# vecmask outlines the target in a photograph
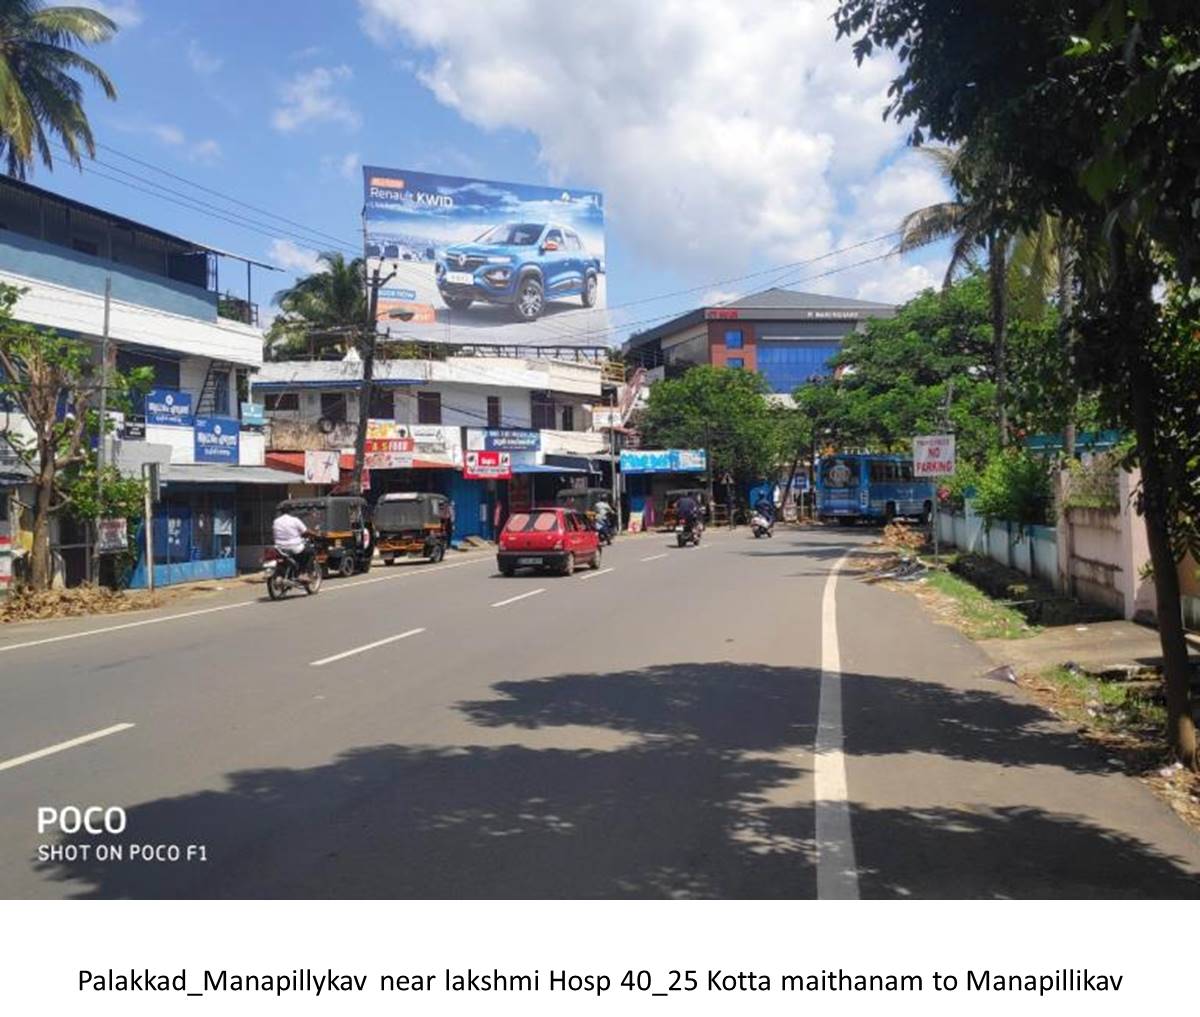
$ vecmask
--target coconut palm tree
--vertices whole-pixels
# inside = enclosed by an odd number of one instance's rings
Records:
[[[72,165],[80,166],[82,152],[94,157],[94,140],[83,106],[83,87],[75,73],[93,80],[110,100],[116,98],[116,89],[104,70],[76,51],[77,47],[107,41],[117,30],[117,25],[103,14],[85,7],[44,7],[40,0],[0,0],[0,147],[9,176],[24,179],[38,157],[47,168],[52,168],[51,138],[56,136]]]
[[[1007,380],[1008,259],[1011,237],[993,227],[990,221],[992,208],[984,197],[964,194],[958,185],[958,172],[961,168],[962,150],[930,144],[919,149],[938,166],[942,174],[958,193],[954,200],[938,203],[909,213],[900,223],[900,240],[895,249],[901,254],[943,239],[952,239],[951,256],[943,282],[943,288],[948,289],[957,273],[964,268],[979,268],[978,254],[985,254],[989,281],[998,420],[1001,444],[1006,443],[1008,435]]]
[[[328,251],[317,256],[322,268],[298,280],[292,287],[280,291],[272,298],[281,311],[268,330],[265,341],[271,359],[282,359],[295,354],[323,355],[332,352],[344,353],[352,343],[355,328],[361,328],[366,319],[367,309],[363,258],[347,259],[340,252]]]

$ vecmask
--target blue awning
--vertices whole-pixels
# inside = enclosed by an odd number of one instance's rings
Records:
[[[589,471],[578,468],[536,464],[514,464],[511,471],[515,474],[545,473],[550,474],[584,474]]]

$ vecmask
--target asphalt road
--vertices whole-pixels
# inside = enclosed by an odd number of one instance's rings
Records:
[[[26,625],[0,630],[0,894],[11,897],[810,897],[833,888],[867,897],[1048,897],[1193,896],[1200,893],[1200,841],[1139,784],[1119,773],[1010,686],[980,677],[989,663],[967,640],[925,616],[913,598],[829,574],[845,551],[868,535],[833,531],[782,532],[757,542],[743,529],[682,551],[656,535],[619,539],[599,572],[501,579],[490,555],[461,555],[438,567],[407,565],[328,583],[319,595],[270,604],[254,586],[149,614]],[[38,833],[38,808],[123,806],[127,827],[118,835]],[[179,845],[180,861],[130,860],[134,845]],[[115,845],[126,851],[121,862],[95,857]],[[202,846],[206,861],[186,860],[187,845]],[[39,859],[53,845],[77,857]]]

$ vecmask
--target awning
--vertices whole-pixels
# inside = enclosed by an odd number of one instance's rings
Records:
[[[560,472],[574,471],[599,474],[601,470],[596,467],[589,457],[545,453],[543,457],[543,462],[546,467],[552,467]]]
[[[284,485],[297,483],[296,473],[264,467],[216,464],[168,464],[160,469],[160,481],[167,483],[239,483],[263,485]]]
[[[511,471],[515,474],[532,474],[536,473],[557,474],[585,474],[590,471],[581,468],[534,464],[514,464]]]

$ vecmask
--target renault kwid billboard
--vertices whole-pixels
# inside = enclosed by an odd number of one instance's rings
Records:
[[[605,254],[602,195],[595,191],[510,183],[368,166],[364,167],[366,254],[368,273],[379,267],[382,277],[392,276],[380,291],[379,318],[394,335],[459,343],[549,345],[605,345],[607,338]]]

